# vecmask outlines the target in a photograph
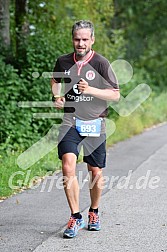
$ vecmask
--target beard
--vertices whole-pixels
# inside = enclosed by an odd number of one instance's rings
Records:
[[[90,49],[86,50],[82,52],[78,52],[77,49],[74,48],[74,49],[76,56],[81,57],[83,57],[87,55],[90,51]]]

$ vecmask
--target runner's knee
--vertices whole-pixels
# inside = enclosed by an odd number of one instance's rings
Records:
[[[89,169],[89,172],[92,179],[96,178],[97,179],[101,177],[102,175],[102,169],[97,167],[92,168],[94,169]]]
[[[62,158],[62,169],[63,175],[68,176],[70,175],[71,176],[75,175],[76,158],[76,155],[72,153],[66,153],[68,154],[64,154]]]

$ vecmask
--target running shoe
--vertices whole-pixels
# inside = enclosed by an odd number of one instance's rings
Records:
[[[90,212],[89,211],[88,217],[89,221],[88,219],[88,230],[93,231],[99,231],[101,228],[99,217],[98,213]]]
[[[84,228],[85,224],[83,218],[79,219],[77,219],[71,216],[68,222],[67,227],[63,234],[63,237],[66,238],[71,238],[75,237],[80,229]]]

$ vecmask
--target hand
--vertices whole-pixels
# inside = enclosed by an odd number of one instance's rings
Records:
[[[89,86],[88,82],[87,82],[82,78],[81,78],[78,85],[78,90],[82,93],[87,94],[90,86]]]
[[[54,103],[54,104],[57,110],[58,109],[63,109],[64,108],[65,98],[64,97],[60,97],[58,98],[57,98],[55,102]]]

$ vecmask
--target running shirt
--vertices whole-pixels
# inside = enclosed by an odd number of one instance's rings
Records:
[[[70,114],[74,117],[85,120],[89,120],[94,119],[101,117],[106,117],[107,113],[107,102],[91,95],[87,94],[83,94],[79,92],[77,85],[81,78],[86,80],[90,86],[100,89],[111,89],[116,92],[119,88],[118,85],[117,80],[108,60],[99,54],[94,51],[93,50],[90,56],[86,61],[77,61],[75,53],[72,53],[61,56],[57,59],[56,63],[54,68],[53,77],[56,82],[60,83],[64,82],[65,104],[64,111],[65,115]]]

